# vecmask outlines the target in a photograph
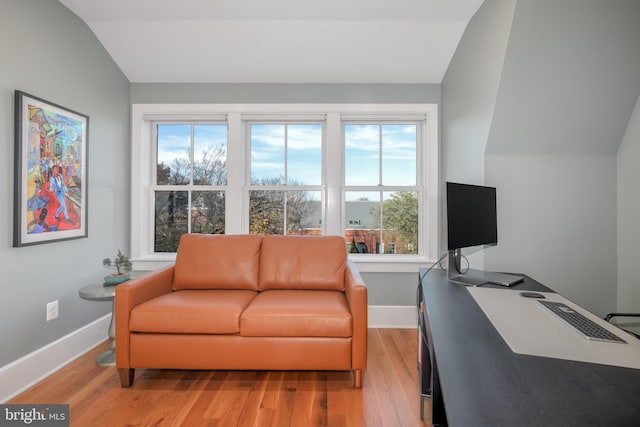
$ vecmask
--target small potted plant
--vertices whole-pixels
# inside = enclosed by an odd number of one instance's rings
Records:
[[[128,256],[122,253],[120,249],[118,249],[116,257],[112,259],[108,258],[103,259],[103,266],[106,268],[115,269],[115,272],[104,277],[104,281],[106,285],[116,285],[130,279],[130,273],[132,268],[132,264]]]

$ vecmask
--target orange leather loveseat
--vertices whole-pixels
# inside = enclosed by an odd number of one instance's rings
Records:
[[[215,370],[353,370],[354,387],[361,388],[367,355],[367,289],[353,263],[348,261],[345,240],[337,236],[300,237],[296,236],[216,235],[184,234],[180,241],[175,264],[118,285],[115,298],[116,365],[123,388],[132,385],[136,368]]]

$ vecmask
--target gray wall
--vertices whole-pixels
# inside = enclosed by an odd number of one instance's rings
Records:
[[[487,0],[478,10],[469,24],[450,64],[442,83],[442,181],[441,191],[443,228],[441,233],[443,249],[447,247],[444,197],[446,193],[444,186],[446,181],[479,184],[484,183],[485,160],[484,155],[490,130],[508,41],[514,12],[515,0],[505,1],[497,1]],[[464,251],[473,267],[482,269],[484,265],[484,251],[474,248]]]
[[[515,6],[515,0],[502,1],[486,0],[476,13],[468,25],[449,66],[442,83],[442,167],[444,180],[480,184],[484,182],[484,155],[491,126]]]
[[[583,154],[615,155],[623,136],[640,89],[640,2],[632,0],[518,0],[505,59],[487,146],[487,154],[534,155],[538,154],[567,155]]]
[[[618,299],[617,297],[618,310],[625,312],[640,312],[640,270],[637,263],[640,259],[640,206],[640,170],[638,163],[640,156],[640,97],[638,97],[633,114],[618,152],[617,161],[617,187],[618,191],[617,208]]]
[[[0,260],[2,275],[0,306],[0,367],[15,360],[89,323],[110,311],[109,304],[81,300],[78,296],[78,288],[93,282],[100,283],[103,275],[101,260],[118,249],[127,247],[129,204],[129,84],[85,24],[57,1],[43,0],[0,0],[0,130],[3,143],[0,149],[0,223],[2,228],[0,244]],[[14,157],[13,93],[16,88],[90,116],[88,143],[88,238],[19,248],[12,248]],[[60,318],[50,322],[45,321],[45,304],[59,299]]]
[[[541,155],[533,156],[491,155],[486,157],[486,183],[498,187],[499,245],[486,250],[486,265],[488,269],[518,271],[526,273],[565,296],[602,315],[615,309],[616,299],[616,189],[615,156],[573,155]]]
[[[210,103],[214,104],[237,103],[403,103],[440,103],[440,85],[432,84],[193,84],[131,83],[131,102],[135,104],[192,103]]]
[[[640,90],[640,2],[627,0],[519,0],[515,1],[486,0],[470,24],[443,82],[443,142],[446,156],[459,153],[476,153],[467,160],[462,154],[443,159],[446,179],[458,179],[467,170],[467,179],[498,186],[499,245],[483,250],[486,269],[521,271],[529,274],[595,312],[602,314],[616,307],[618,263],[616,229],[619,235],[638,230],[638,226],[630,221],[626,206],[616,205],[617,153]],[[487,51],[486,39],[495,33],[516,3],[503,61],[490,49],[487,59],[478,54]],[[631,165],[637,164],[637,159],[628,161],[624,173],[638,178]],[[483,73],[473,80],[473,70],[490,68],[493,74]],[[462,114],[451,108],[462,104],[468,110]],[[492,69],[485,61],[501,64],[501,70]],[[628,303],[640,310],[640,299]],[[617,226],[620,215],[629,219]],[[500,78],[497,87],[493,85],[496,75]],[[462,84],[469,86],[465,91],[459,90]],[[484,153],[481,146],[486,137]]]

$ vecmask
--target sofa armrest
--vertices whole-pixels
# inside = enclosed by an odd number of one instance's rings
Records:
[[[132,279],[117,286],[115,290],[115,314],[116,358],[116,366],[119,368],[130,368],[129,347],[129,323],[131,310],[138,305],[146,301],[161,295],[171,292],[172,288],[174,269],[174,265],[171,265],[137,278]]]
[[[353,321],[352,352],[352,370],[364,370],[366,366],[367,350],[368,309],[368,303],[367,288],[354,262],[348,259],[345,274],[345,294],[350,308]]]

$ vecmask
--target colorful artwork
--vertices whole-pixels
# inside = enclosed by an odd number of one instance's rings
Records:
[[[16,125],[15,151],[16,155],[14,217],[14,247],[77,238],[87,237],[87,201],[86,174],[87,164],[86,153],[89,117],[43,100],[20,91],[15,91]]]

